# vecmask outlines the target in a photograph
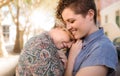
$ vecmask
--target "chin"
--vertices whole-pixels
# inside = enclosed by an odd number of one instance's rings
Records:
[[[63,49],[61,47],[57,47],[58,50]]]
[[[80,37],[76,35],[76,36],[73,37],[76,39],[80,39]]]
[[[84,37],[82,36],[75,36],[75,39],[82,39]]]
[[[75,37],[75,39],[79,39],[79,37]]]

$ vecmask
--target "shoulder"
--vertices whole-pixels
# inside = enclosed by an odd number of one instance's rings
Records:
[[[49,44],[48,38],[46,36],[46,32],[44,32],[40,34],[32,37],[26,42],[23,49],[28,49],[37,47],[39,45],[43,45],[48,42]],[[47,40],[47,41],[46,42],[46,40]],[[40,48],[40,47],[39,46],[39,48]]]
[[[92,45],[96,48],[96,50],[104,52],[110,52],[108,53],[112,52],[116,52],[116,49],[112,42],[113,41],[110,41],[109,37],[108,39],[105,35],[101,37]],[[95,49],[94,48],[94,50],[95,50]]]
[[[93,50],[90,51],[92,51],[91,55],[93,55],[97,57],[100,57],[101,60],[103,58],[112,59],[112,61],[116,60],[117,58],[117,52],[115,47],[111,41],[105,36],[104,36],[100,38],[94,43],[93,47],[94,46],[95,47],[91,49]]]
[[[37,43],[45,40],[46,39],[48,38],[45,36],[47,33],[48,32],[42,32],[41,34],[37,35],[34,36],[29,39],[26,43],[32,43],[30,42],[35,43],[37,42]]]
[[[113,44],[107,37],[104,36],[100,38],[92,45],[95,47],[93,47],[88,55],[81,66],[81,67],[92,66],[96,66],[97,65],[102,66],[106,66],[107,67],[115,70],[116,69],[117,61],[117,55],[116,50]]]
[[[77,72],[76,76],[106,76],[108,71],[107,72],[108,69],[104,66],[88,66],[90,67],[86,67],[81,69]]]

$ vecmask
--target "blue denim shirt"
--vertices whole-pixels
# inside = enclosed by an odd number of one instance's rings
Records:
[[[107,76],[111,76],[109,75],[116,70],[116,68],[118,61],[116,49],[111,41],[106,37],[102,28],[99,29],[99,30],[86,37],[83,41],[83,47],[79,54],[78,55],[75,62],[73,72],[73,76],[77,75],[76,74],[79,70],[79,69],[90,66],[95,66],[100,65],[101,67],[101,65],[105,66],[109,68],[109,71]]]

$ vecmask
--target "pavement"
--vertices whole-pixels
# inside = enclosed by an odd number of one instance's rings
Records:
[[[18,54],[12,52],[13,46],[14,45],[6,45],[6,49],[8,53],[8,56],[4,57],[0,57],[0,76],[15,76],[15,69],[18,62],[19,54]]]
[[[0,76],[14,76],[15,72],[15,68],[17,64],[19,56],[20,55],[15,55],[11,56],[5,57],[0,58]]]

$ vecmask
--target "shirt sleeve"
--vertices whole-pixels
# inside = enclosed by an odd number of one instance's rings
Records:
[[[109,43],[107,44],[103,45],[105,44],[101,45],[100,45],[92,49],[92,52],[90,53],[89,54],[82,64],[81,67],[81,68],[89,66],[98,66],[96,65],[100,66],[98,65],[102,66],[100,65],[106,66],[109,70],[109,72],[114,72],[112,71],[116,70],[117,61],[118,59],[117,58],[117,54],[115,48],[113,47],[114,46]]]
[[[29,39],[25,45],[23,50],[25,50],[21,53],[18,66],[20,67],[17,69],[20,69],[18,74],[26,76],[30,76],[30,74],[37,76],[48,76],[46,75],[53,76],[63,76],[64,72],[64,67],[60,59],[59,58],[57,51],[55,51],[56,49],[52,47],[53,46],[49,44],[49,41],[48,43],[46,38],[45,40],[46,36],[44,39],[44,36],[40,37],[42,36],[35,36],[37,37],[32,37],[30,40]],[[23,75],[26,74],[28,75]]]

